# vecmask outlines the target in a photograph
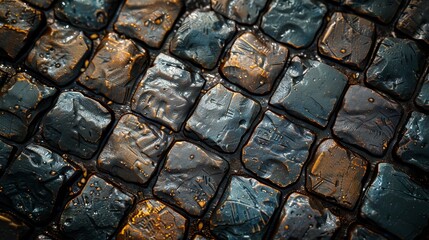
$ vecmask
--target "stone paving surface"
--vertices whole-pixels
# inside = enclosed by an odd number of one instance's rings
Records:
[[[0,239],[10,240],[167,239],[219,240],[230,239],[329,239],[342,240],[429,239],[429,14],[428,0],[71,0],[0,0]]]

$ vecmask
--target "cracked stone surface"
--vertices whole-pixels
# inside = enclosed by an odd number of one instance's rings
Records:
[[[0,212],[0,236],[5,239],[10,240],[19,240],[23,239],[27,235],[30,230],[30,228],[26,224],[19,220],[15,217],[5,212]]]
[[[333,127],[334,134],[342,141],[346,143],[358,146],[375,155],[380,156],[384,154],[396,130],[398,124],[402,115],[402,108],[398,103],[383,96],[368,88],[355,85],[350,87],[347,91]]]
[[[398,29],[407,35],[417,40],[422,40],[429,44],[429,16],[427,13],[429,10],[429,4],[427,4],[426,0],[411,0],[407,7],[403,12],[396,26]]]
[[[404,0],[392,0],[388,1],[384,0],[371,0],[367,1],[355,0],[344,0],[343,4],[351,8],[357,12],[365,15],[371,17],[373,17],[384,23],[388,23],[392,21],[394,17],[403,1]]]
[[[144,184],[149,180],[156,169],[162,157],[172,142],[173,137],[162,130],[140,118],[132,114],[128,114],[121,117],[107,143],[100,154],[96,165],[102,170],[120,178],[126,181],[140,184]]]
[[[165,37],[171,29],[183,7],[183,4],[181,0],[151,0],[147,1],[135,0],[127,0],[122,8],[117,21],[114,26],[117,31],[129,37],[142,41],[151,47],[157,48],[161,47]]]
[[[228,170],[228,163],[224,160],[215,154],[205,150],[198,146],[188,142],[182,141],[175,143],[167,155],[166,163],[163,169],[160,173],[153,189],[154,194],[166,202],[177,206],[183,209],[190,214],[196,216],[200,216],[208,206],[210,201],[215,196],[218,187]]]
[[[0,136],[4,137],[11,140],[19,142],[23,142],[32,131],[38,116],[49,107],[57,90],[55,88],[44,85],[27,73],[18,73],[8,78],[6,78],[2,84],[0,84]]]
[[[425,109],[425,110],[429,110],[429,73],[424,80],[422,87],[419,92],[416,99],[416,104]]]
[[[248,98],[241,94],[225,88],[222,84],[218,84],[204,94],[193,113],[186,123],[185,129],[193,134],[211,146],[219,148],[223,151],[228,152],[234,152],[237,148],[243,136],[250,127],[257,116],[261,108],[259,104],[253,100]]]
[[[281,72],[287,60],[288,52],[287,48],[279,44],[264,37],[260,37],[250,32],[245,32],[236,39],[228,53],[225,62],[221,65],[220,70],[227,79],[254,94],[266,94],[270,92],[278,76]]]
[[[371,86],[402,100],[406,100],[412,97],[424,66],[424,57],[416,43],[410,40],[389,37],[384,39],[380,45],[373,61],[366,73],[366,82]]]
[[[414,239],[426,226],[429,219],[429,190],[412,181],[408,175],[395,169],[391,164],[385,163],[380,163],[377,167],[377,175],[375,179],[369,187],[364,198],[360,211],[362,217],[369,219],[381,227],[387,230],[402,239]]]
[[[213,9],[224,16],[228,18],[244,24],[254,24],[256,21],[260,13],[266,5],[267,0],[211,0],[211,5]]]
[[[25,148],[15,161],[12,162],[0,179],[0,202],[9,206],[26,217],[35,222],[47,221],[53,212],[57,197],[60,190],[75,173],[77,169],[64,160],[61,156],[41,146],[31,144]]]
[[[216,65],[225,45],[232,39],[236,31],[235,23],[232,21],[227,19],[213,11],[197,10],[187,16],[181,24],[171,42],[170,51],[175,55],[179,57],[190,61],[207,69],[213,69]]]
[[[142,81],[138,84],[137,89],[133,97],[131,106],[133,110],[147,117],[171,128],[175,131],[179,130],[186,119],[194,104],[201,90],[205,83],[205,81],[199,73],[196,73],[182,62],[170,56],[161,53],[155,60],[153,66],[149,68]]]
[[[336,12],[332,16],[325,30],[319,40],[318,44],[319,52],[326,57],[331,58],[345,64],[361,69],[365,67],[375,36],[375,25],[371,21],[352,14]]]
[[[309,121],[323,127],[326,126],[333,110],[341,96],[347,84],[347,77],[337,70],[321,62],[295,57],[290,64],[277,89],[269,102],[276,107],[284,109],[291,114]]]
[[[0,33],[1,37],[0,44],[0,56],[6,56],[14,60],[30,42],[43,23],[44,16],[43,12],[37,10],[25,3],[15,0],[0,0]]]
[[[295,182],[301,174],[301,170],[308,157],[310,148],[315,138],[315,134],[310,131],[291,122],[285,118],[270,111],[267,111],[262,120],[255,129],[248,143],[243,147],[242,154],[242,160],[245,167],[254,173],[259,177],[266,179],[281,187],[285,187]]]
[[[278,228],[274,231],[274,235],[272,239],[280,240],[281,239],[331,239],[340,224],[340,219],[336,216],[328,209],[323,207],[323,205],[318,201],[302,194],[294,192],[288,198],[282,210]]]
[[[101,138],[111,121],[111,113],[98,102],[85,96],[79,92],[63,92],[59,97],[54,107],[48,113],[44,119],[42,130],[44,139],[52,146],[64,152],[72,154],[85,159],[89,159],[98,149]]]
[[[307,189],[312,192],[322,196],[328,200],[340,205],[346,208],[353,209],[359,199],[363,185],[363,179],[366,173],[368,166],[368,162],[358,155],[348,150],[340,145],[332,139],[326,139],[318,147],[314,159],[307,169]]]
[[[138,203],[135,210],[129,216],[127,223],[119,232],[116,238],[117,240],[136,239],[146,239],[150,240],[167,239],[184,239],[187,222],[186,218],[161,202],[153,199],[145,200]]]
[[[143,73],[148,62],[148,54],[145,49],[140,47],[130,40],[120,38],[116,33],[109,33],[101,42],[97,49],[95,54],[85,71],[78,80],[81,84],[90,89],[94,92],[103,95],[116,102],[122,104],[129,99],[132,93],[132,90],[138,77]]]
[[[296,48],[301,48],[309,46],[313,41],[323,22],[323,19],[327,11],[327,9],[325,5],[319,2],[312,0],[290,0],[286,1],[282,0],[273,0],[270,5],[268,11],[263,16],[261,26],[264,32],[278,41],[284,43],[288,44]]]
[[[361,225],[357,225],[351,229],[349,236],[349,240],[386,240],[388,239],[384,237],[365,227]]]
[[[93,175],[88,180],[81,193],[73,199],[68,202],[61,215],[59,223],[60,228],[66,236],[78,240],[85,240],[89,239],[100,240],[110,239],[111,235],[114,233],[125,213],[132,205],[133,199],[129,196],[101,178]]]
[[[55,16],[62,20],[70,23],[75,26],[83,28],[87,30],[93,31],[100,30],[105,27],[113,16],[119,2],[115,0],[96,0],[98,1],[90,0],[58,0],[54,6]]]
[[[412,112],[405,127],[403,136],[400,139],[397,147],[396,154],[402,161],[412,164],[428,172],[429,172],[429,116],[425,114],[418,112]]]
[[[221,200],[213,214],[210,221],[210,226],[213,233],[221,239],[261,239],[267,229],[267,225],[271,218],[275,210],[279,207],[280,201],[280,192],[266,185],[261,183],[254,179],[240,176],[233,176]]]
[[[7,144],[0,140],[0,173],[5,168],[8,163],[11,156],[12,152],[14,148],[11,145]]]
[[[83,32],[67,25],[63,25],[56,23],[49,25],[44,33],[35,44],[35,45],[29,54],[26,60],[27,65],[57,85],[66,85],[72,81],[81,73],[80,71],[83,66],[84,62],[92,47],[92,44],[88,37],[85,36]]]

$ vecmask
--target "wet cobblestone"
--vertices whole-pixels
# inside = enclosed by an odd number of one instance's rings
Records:
[[[37,42],[27,57],[26,64],[33,69],[37,71],[42,75],[53,82],[58,85],[65,85],[71,82],[77,77],[92,46],[90,39],[85,36],[83,32],[67,25],[55,24],[49,25],[46,31]]]
[[[294,57],[287,71],[270,101],[271,104],[277,107],[282,108],[296,116],[310,121],[320,126],[325,127],[334,108],[337,102],[341,96],[347,83],[347,77],[343,74],[335,69],[323,63],[311,60]]]
[[[362,217],[368,218],[383,228],[403,239],[414,239],[423,229],[426,226],[429,219],[429,191],[412,181],[409,176],[402,172],[397,170],[390,164],[380,163],[377,168],[377,176],[370,186],[366,193],[361,210]]]
[[[319,40],[318,44],[320,53],[323,55],[351,66],[361,69],[365,67],[368,56],[372,47],[375,35],[375,25],[368,20],[353,14],[350,14],[337,12],[332,15],[327,27]]]
[[[261,183],[254,179],[238,176],[233,176],[217,208],[210,221],[213,233],[221,239],[232,239],[236,238],[255,239],[261,239],[267,228],[267,225],[275,210],[279,205],[280,192],[266,185]]]
[[[34,127],[35,122],[37,118],[42,112],[48,108],[57,90],[55,88],[46,86],[38,81],[33,77],[26,73],[17,73],[4,81],[0,89],[0,136],[7,138],[14,141],[21,142],[25,140]]]
[[[408,100],[414,92],[422,70],[424,61],[423,56],[415,43],[409,40],[394,38],[387,38],[382,41],[379,47],[375,58],[366,73],[366,80],[368,84],[399,99]]]
[[[327,10],[325,5],[319,2],[312,0],[293,0],[289,1],[277,0],[273,0],[267,12],[263,16],[261,28],[269,35],[278,41],[288,44],[296,48],[300,48],[307,47],[313,41],[318,30],[321,28],[322,22]]]
[[[175,55],[179,57],[190,61],[205,68],[210,69],[214,68],[221,54],[224,47],[229,40],[231,40],[236,31],[235,22],[226,19],[213,11],[196,10],[186,17],[171,42],[170,51]]]
[[[428,37],[427,2],[422,0],[128,0],[0,0],[0,239],[10,240],[165,239],[333,239],[427,239],[429,231],[427,129],[429,112]]]
[[[58,194],[61,189],[72,176],[76,173],[77,169],[69,164],[60,156],[45,148],[35,145],[28,145],[25,149],[7,169],[4,174],[0,179],[0,202],[11,207],[16,211],[24,215],[33,221],[39,222],[48,220],[52,213],[55,205]]]
[[[221,71],[226,78],[233,83],[236,84],[254,94],[265,94],[270,92],[273,86],[275,81],[282,70],[287,60],[288,52],[287,48],[277,43],[264,38],[259,37],[251,33],[246,32],[240,35],[235,41],[228,53],[226,60],[221,66]]]
[[[279,225],[272,239],[330,239],[338,228],[340,221],[338,217],[333,214],[327,209],[322,206],[320,202],[307,196],[297,193],[292,193],[288,198],[283,208],[281,213]]]
[[[356,145],[375,155],[380,156],[384,154],[396,130],[398,124],[402,115],[402,109],[399,104],[365,87],[359,86],[351,86],[346,93],[342,106],[337,116],[333,130],[334,134],[342,141],[351,144]]]
[[[292,123],[285,118],[267,110],[262,120],[255,129],[249,141],[244,147],[242,153],[242,160],[245,167],[260,177],[268,180],[281,187],[285,187],[293,183],[297,180],[301,173],[302,168],[308,157],[309,153],[309,149],[315,138],[315,134],[308,130]]]
[[[243,136],[252,124],[260,110],[260,105],[256,102],[248,98],[237,92],[234,92],[226,88],[221,83],[212,88],[203,96],[194,112],[186,123],[185,129],[194,134],[200,139],[212,146],[217,147],[226,152],[234,152],[237,148]]]
[[[137,79],[140,75],[144,71],[148,61],[148,55],[146,50],[136,45],[133,41],[126,39],[122,39],[116,34],[110,33],[101,42],[92,60],[89,64],[85,71],[80,77],[78,81],[82,84],[96,93],[103,95],[112,100],[119,103],[123,103],[128,100],[132,93],[133,88]]]
[[[142,41],[151,47],[160,48],[166,35],[171,29],[183,7],[183,4],[181,0],[152,0],[148,1],[134,0],[127,0],[122,8],[117,21],[114,26],[117,31],[124,34],[129,37]]]

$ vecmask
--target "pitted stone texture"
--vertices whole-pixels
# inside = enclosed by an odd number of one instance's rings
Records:
[[[9,214],[4,212],[0,212],[0,235],[3,239],[12,240],[22,240],[29,232],[30,228],[24,223],[19,220],[15,217]]]
[[[292,123],[283,117],[276,114],[268,110],[264,117],[255,129],[249,141],[244,147],[242,151],[242,160],[245,167],[254,173],[259,177],[266,179],[281,187],[285,187],[295,182],[301,174],[301,170],[308,157],[310,148],[315,138],[315,134],[308,130]]]
[[[31,132],[40,113],[48,108],[53,97],[56,92],[56,88],[49,87],[39,82],[27,73],[18,73],[7,79],[0,86],[0,135],[11,140],[19,142],[24,141]]]
[[[12,152],[14,148],[11,146],[7,144],[2,141],[0,141],[0,173],[1,173],[8,163],[11,156]]]
[[[254,94],[265,94],[271,91],[276,79],[281,72],[287,60],[288,52],[287,48],[279,44],[264,37],[259,37],[252,33],[246,32],[236,39],[229,52],[224,63],[221,64],[221,71],[226,78],[233,83],[236,84]]]
[[[187,122],[185,127],[187,131],[191,132],[211,146],[219,148],[223,151],[228,152],[234,152],[237,148],[243,136],[247,131],[257,116],[261,108],[259,104],[253,100],[248,98],[237,92],[234,92],[226,88],[221,84],[217,84],[206,93],[201,99],[195,110]]]
[[[218,156],[199,147],[188,142],[180,141],[182,142],[176,142],[167,155],[166,163],[159,176],[153,189],[154,194],[166,202],[177,206],[183,209],[188,213],[195,216],[201,216],[209,204],[210,200],[215,196],[218,187],[228,170],[228,163]]]
[[[287,71],[270,101],[270,104],[283,109],[296,116],[304,119],[323,127],[326,126],[333,110],[341,96],[347,83],[347,77],[337,70],[323,63],[311,60],[294,57]]]
[[[280,192],[266,185],[261,183],[254,179],[240,176],[233,176],[220,202],[212,215],[210,223],[212,232],[220,239],[261,239],[266,231],[268,226],[267,225],[276,209],[280,203]]]
[[[1,35],[0,44],[0,56],[6,56],[12,59],[15,59],[29,43],[29,42],[37,32],[43,23],[44,13],[33,8],[27,4],[17,0],[0,0],[0,37]]]
[[[428,74],[425,79],[418,95],[416,99],[416,104],[425,109],[425,110],[429,110],[429,74]]]
[[[115,239],[119,240],[142,239],[148,240],[169,239],[184,239],[187,222],[186,218],[181,215],[169,207],[158,201],[153,199],[145,200],[138,203],[134,212],[130,214],[127,223],[119,232]]]
[[[128,114],[121,117],[113,132],[98,159],[97,164],[100,169],[120,178],[126,181],[141,184],[145,184],[151,177],[162,157],[171,143],[173,139],[170,135],[151,124],[145,122],[143,119],[131,114]]]
[[[331,213],[329,209],[323,207],[321,203],[316,200],[304,195],[297,193],[292,193],[288,198],[281,212],[279,227],[274,231],[274,235],[272,239],[278,240],[285,239],[330,239],[340,225],[340,221],[338,217]]]
[[[359,199],[363,185],[363,179],[366,173],[368,166],[368,162],[356,154],[346,149],[331,139],[325,140],[319,145],[313,161],[309,166],[307,172],[307,189],[312,192],[322,196],[329,200],[346,208],[353,209]]]
[[[23,0],[26,2],[38,7],[46,9],[50,7],[51,5],[55,0]]]
[[[177,31],[171,42],[170,51],[175,55],[179,57],[190,61],[207,69],[213,69],[216,65],[225,45],[231,40],[234,35],[236,30],[234,21],[227,20],[222,16],[217,14],[213,11],[196,10],[187,16]]]
[[[352,228],[349,235],[349,240],[386,240],[388,239],[366,228],[361,225],[358,225]]]
[[[319,39],[318,47],[321,54],[325,56],[336,60],[348,65],[361,69],[365,67],[371,49],[373,44],[373,40],[375,36],[375,27],[373,23],[366,19],[351,14],[336,12],[331,18],[323,34]]]
[[[36,145],[28,145],[15,161],[14,160],[0,179],[0,202],[10,207],[35,222],[46,221],[52,215],[58,194],[60,190],[75,173],[77,169],[65,161],[62,157],[43,147]]]
[[[402,115],[402,108],[398,103],[386,98],[370,89],[360,86],[354,85],[349,88],[345,96],[340,110],[337,117],[333,130],[334,134],[344,142],[350,144],[358,146],[375,155],[380,156],[384,154],[395,132]]]
[[[160,48],[167,34],[173,26],[181,11],[183,6],[182,0],[151,0],[147,1],[135,0],[127,0],[122,8],[117,21],[114,26],[117,31],[129,37],[142,41],[151,47]]]
[[[66,85],[72,81],[81,73],[80,71],[86,58],[87,57],[92,46],[91,41],[85,36],[83,32],[66,25],[62,25],[55,23],[48,26],[46,31],[36,43],[26,59],[26,64],[33,69],[37,71],[42,75],[56,84],[61,85]]]
[[[50,110],[44,119],[42,128],[43,132],[43,136],[50,145],[66,153],[69,153],[88,160],[97,150],[103,134],[111,121],[111,115],[108,110],[95,100],[89,98],[78,92],[63,92],[59,97],[54,108]]]
[[[69,22],[73,25],[92,31],[100,30],[106,26],[110,20],[111,17],[113,16],[119,1],[115,0],[60,0],[56,2],[54,9],[56,16],[60,19]]]
[[[415,42],[406,39],[392,38],[388,37],[383,40],[379,47],[376,55],[366,74],[366,82],[371,86],[402,100],[406,100],[412,97],[424,66],[424,57]]]
[[[370,186],[365,195],[361,209],[361,213],[362,217],[369,219],[381,227],[403,239],[414,239],[427,226],[429,219],[429,190],[412,181],[408,175],[393,168],[392,164],[380,163],[378,166],[377,176]]]
[[[422,40],[429,44],[429,14],[427,14],[429,11],[429,5],[426,0],[411,0],[407,7],[403,12],[398,22],[396,27],[401,31],[407,35],[413,38],[418,40]]]
[[[262,21],[261,26],[264,32],[274,38],[276,40],[291,45],[296,48],[303,48],[309,46],[313,41],[323,22],[323,19],[327,11],[327,9],[325,5],[319,2],[312,0],[291,0],[287,1],[281,0],[273,0],[268,10],[264,15]]]
[[[138,46],[131,40],[120,38],[117,34],[109,33],[101,42],[97,49],[95,54],[84,73],[80,77],[78,81],[83,85],[96,93],[101,94],[118,103],[122,104],[129,99],[132,93],[132,89],[137,79],[143,72],[148,61],[148,54],[145,49]]]
[[[266,5],[267,0],[211,0],[211,6],[214,10],[228,18],[244,24],[254,24],[256,21],[260,13]]]
[[[368,16],[373,17],[384,23],[388,23],[392,21],[401,4],[404,0],[392,0],[388,1],[384,0],[369,0],[364,1],[358,0],[344,0],[343,4],[351,8],[357,12]]]
[[[90,239],[99,240],[103,240],[110,239],[111,235],[114,233],[125,213],[132,206],[132,198],[101,178],[94,175],[89,178],[82,192],[76,197],[68,202],[61,216],[59,224],[62,231],[67,237],[78,240],[86,240]]]
[[[412,164],[428,172],[429,172],[429,116],[425,114],[418,112],[412,112],[410,117],[405,127],[404,133],[399,142],[397,147],[396,154],[402,161]]]
[[[205,81],[200,74],[195,72],[187,66],[178,60],[170,56],[163,54],[159,54],[155,60],[153,66],[149,68],[143,79],[139,84],[132,100],[132,109],[137,112],[145,116],[171,128],[175,131],[179,131],[187,116],[191,110],[205,83]]]

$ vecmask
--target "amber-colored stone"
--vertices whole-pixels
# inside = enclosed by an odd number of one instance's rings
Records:
[[[48,27],[46,31],[36,43],[34,47],[29,54],[26,60],[27,65],[37,71],[42,75],[56,84],[60,85],[64,85],[69,83],[77,77],[81,70],[85,59],[91,48],[91,42],[88,37],[85,36],[83,32],[66,25],[57,24],[53,24]]]
[[[345,64],[361,69],[365,67],[369,53],[372,47],[375,34],[375,27],[373,23],[366,19],[360,17],[356,15],[337,12],[333,14],[333,15],[324,32],[319,40],[319,50],[321,54],[333,59],[337,60]]]
[[[132,41],[127,39],[122,39],[117,35],[113,33],[109,33],[102,41],[97,50],[95,55],[84,74],[82,74],[78,81],[85,86],[97,93],[101,94],[118,103],[123,103],[128,100],[132,92],[132,89],[137,79],[144,70],[148,59],[148,55],[145,49],[141,48]]]
[[[119,232],[115,239],[119,240],[142,239],[148,240],[169,239],[183,239],[185,234],[187,221],[186,218],[181,215],[169,207],[158,201],[153,199],[145,200],[137,204],[135,211],[130,215],[126,224]]]
[[[222,72],[228,80],[242,87],[252,93],[257,94],[266,94],[271,90],[277,77],[283,69],[288,55],[288,50],[286,47],[279,44],[266,38],[259,37],[252,33],[246,32],[236,39],[229,52],[225,62],[222,64],[221,69]]]
[[[134,38],[142,41],[151,47],[159,48],[168,32],[172,28],[175,21],[182,9],[183,5],[181,0],[127,0],[122,8],[117,21],[114,26],[117,31],[131,38]]]
[[[41,25],[43,20],[43,13],[33,8],[27,4],[17,0],[0,0],[0,56],[7,56],[13,59],[16,58],[21,51],[29,42]]]
[[[368,165],[366,160],[337,144],[334,140],[329,139],[324,141],[320,144],[316,153],[314,161],[310,165],[307,172],[307,188],[312,192],[327,198],[327,199],[347,208],[353,208],[358,200],[362,189],[363,181]]]

